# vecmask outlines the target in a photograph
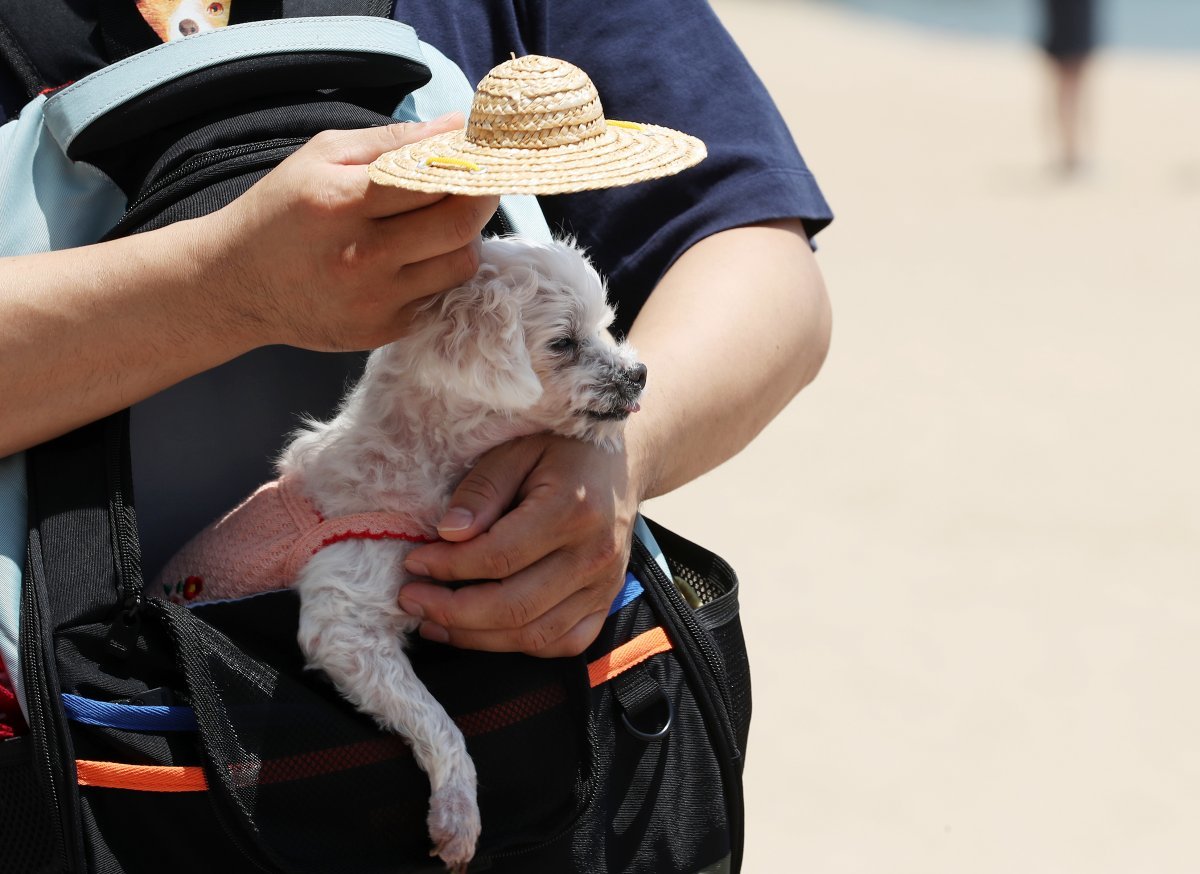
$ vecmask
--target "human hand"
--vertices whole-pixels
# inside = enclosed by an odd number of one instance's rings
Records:
[[[408,324],[407,304],[465,281],[478,270],[480,232],[498,206],[498,198],[420,193],[371,183],[365,166],[385,151],[462,125],[461,115],[453,114],[431,122],[395,124],[377,128],[319,133],[228,206],[196,221],[207,225],[199,239],[206,240],[208,264],[218,279],[213,289],[234,317],[226,321],[243,326],[249,347],[280,343],[321,351],[347,351],[374,348],[397,338]]]
[[[423,618],[421,636],[463,648],[491,651],[517,651],[543,657],[578,655],[595,639],[624,580],[639,499],[626,452],[609,452],[577,440],[542,433],[503,444],[484,455],[455,491],[438,532],[445,541],[422,546],[410,553],[405,564],[410,573],[443,581],[488,580],[453,589],[433,582],[411,581],[400,592],[404,611]]]

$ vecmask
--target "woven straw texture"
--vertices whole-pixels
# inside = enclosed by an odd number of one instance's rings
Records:
[[[369,168],[370,178],[377,183],[421,191],[474,195],[493,194],[553,194],[620,186],[674,174],[701,161],[707,153],[702,142],[693,136],[659,126],[606,120],[598,94],[589,77],[576,66],[558,59],[532,54],[497,65],[477,86],[466,129],[435,136],[382,155]]]

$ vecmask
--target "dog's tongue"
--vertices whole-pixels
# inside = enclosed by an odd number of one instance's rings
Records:
[[[640,409],[640,404],[635,401],[626,406],[626,412],[630,414],[637,413]]]

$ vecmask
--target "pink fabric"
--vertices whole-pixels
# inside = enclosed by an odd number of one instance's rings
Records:
[[[324,520],[291,480],[285,478],[265,484],[235,509],[199,533],[169,561],[150,590],[151,595],[182,603],[235,599],[290,586],[306,562],[323,547],[346,539],[400,539],[415,542],[432,542],[432,538],[405,532],[406,518],[383,512],[357,514],[328,520]]]

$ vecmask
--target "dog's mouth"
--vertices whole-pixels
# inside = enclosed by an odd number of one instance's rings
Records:
[[[581,414],[594,421],[619,421],[640,410],[640,405],[634,400],[606,410],[593,410],[589,409],[581,411]]]
[[[600,409],[589,407],[576,412],[595,422],[611,422],[624,420],[630,415],[640,410],[638,400],[646,385],[646,366],[640,363],[616,372],[613,379],[595,399]]]

